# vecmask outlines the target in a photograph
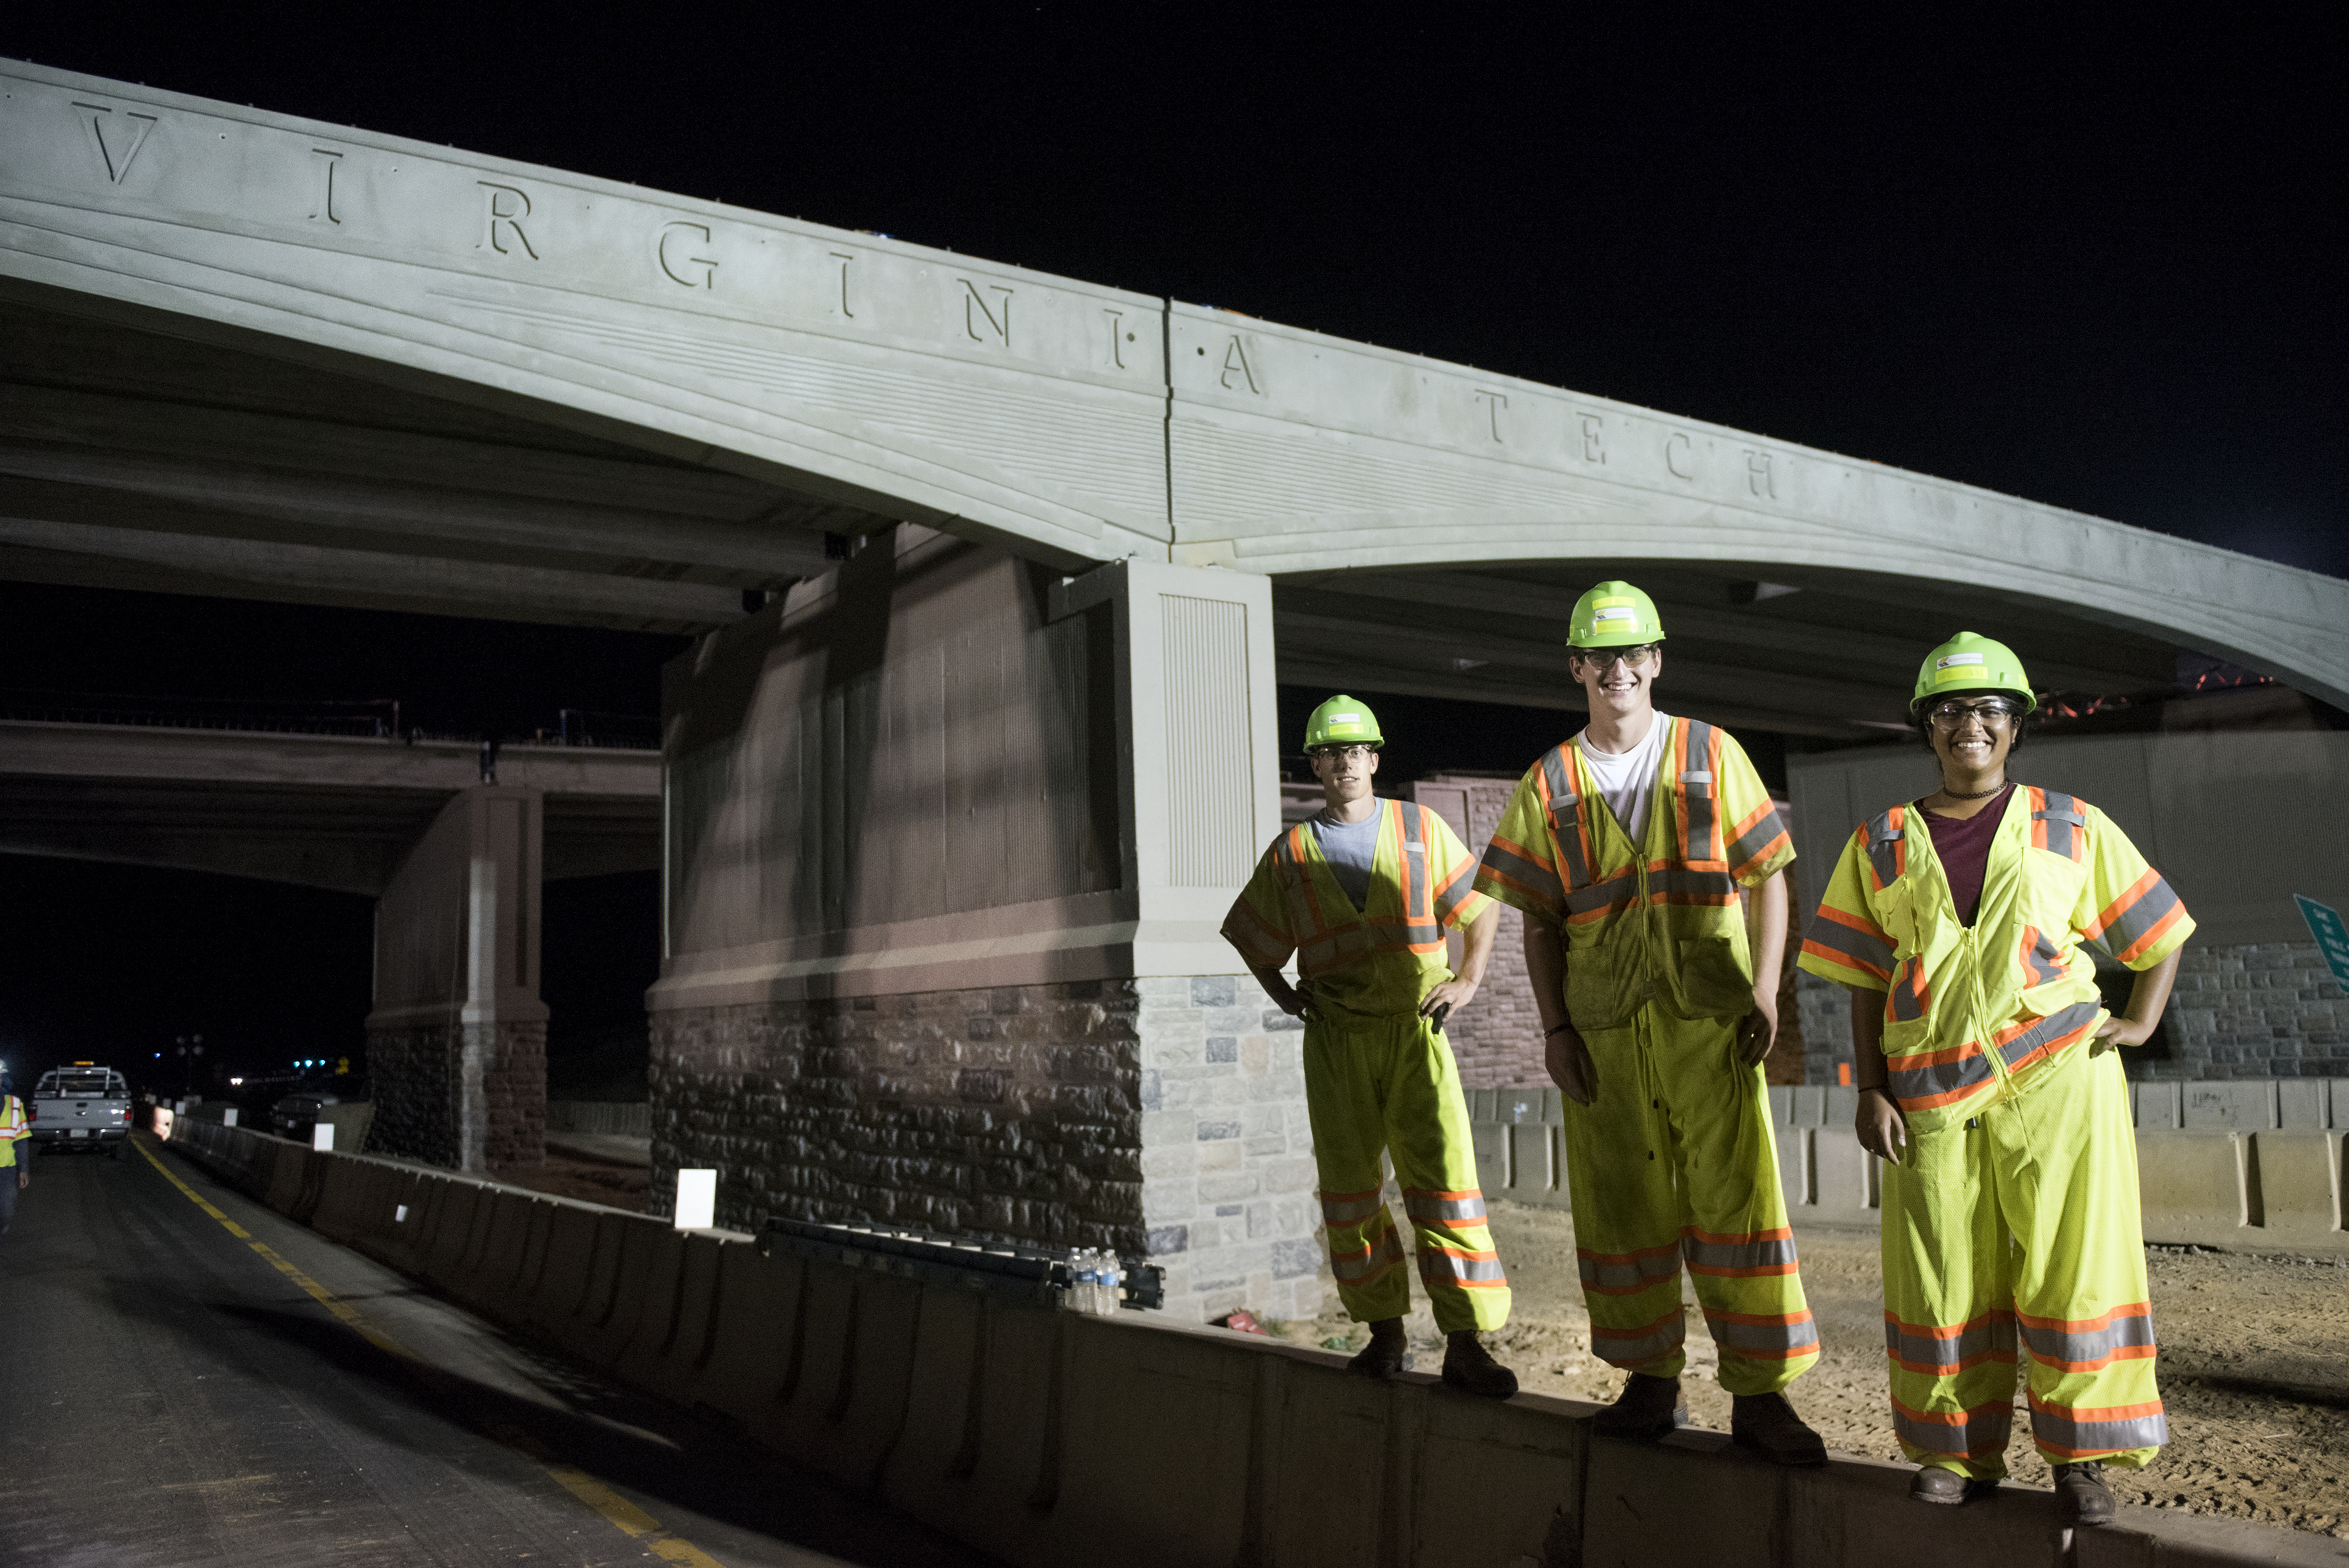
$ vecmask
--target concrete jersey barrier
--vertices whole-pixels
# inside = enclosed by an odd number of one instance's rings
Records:
[[[2269,1082],[2132,1084],[2144,1231],[2147,1242],[2349,1257],[2344,1180],[2349,1178],[2349,1078]],[[1773,1085],[1769,1091],[1782,1185],[1795,1224],[1875,1225],[1880,1221],[1880,1163],[1861,1149],[1852,1129],[1857,1091],[1847,1087]],[[1468,1094],[1479,1179],[1486,1195],[1544,1207],[1569,1208],[1559,1091],[1554,1088],[1472,1089]]]
[[[1347,1375],[1340,1355],[1133,1313],[1101,1319],[895,1276],[887,1267],[762,1254],[749,1236],[675,1231],[658,1220],[356,1155],[314,1153],[247,1129],[188,1123],[170,1146],[243,1190],[314,1212],[357,1249],[426,1278],[509,1329],[540,1333],[657,1395],[723,1412],[760,1441],[1010,1563],[1059,1568],[1096,1558],[1104,1541],[1137,1568],[1361,1564],[1388,1568],[1598,1564],[1875,1568],[1893,1541],[1906,1568],[1966,1564],[2340,1564],[2340,1542],[2128,1507],[2116,1526],[2075,1533],[2059,1529],[2051,1494],[2012,1488],[1997,1503],[1920,1521],[1904,1466],[1843,1457],[1813,1471],[1783,1469],[1733,1449],[1724,1435],[1688,1430],[1651,1448],[1593,1438],[1588,1405],[1526,1394],[1500,1405],[1456,1394],[1424,1374],[1378,1385]]]

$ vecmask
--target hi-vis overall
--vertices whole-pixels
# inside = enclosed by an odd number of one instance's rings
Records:
[[[1992,841],[1975,926],[1961,927],[1927,826],[1911,807],[1896,806],[1861,826],[1846,846],[1804,943],[1802,968],[1848,987],[1885,992],[1883,1053],[1909,1135],[1903,1164],[1883,1168],[1882,1272],[1893,1424],[1909,1458],[1988,1480],[2005,1474],[2018,1348],[2029,1355],[2029,1406],[2034,1443],[2050,1464],[2093,1459],[2139,1468],[2166,1439],[2142,1248],[2133,1120],[2118,1053],[2089,1048],[2104,1011],[2084,942],[2093,940],[2132,969],[2151,969],[2180,946],[2195,927],[2175,893],[2102,812],[2067,795],[2022,785],[2009,795]]]
[[[1737,886],[1757,887],[1795,858],[1787,833],[1759,778],[1733,738],[1703,722],[1671,718],[1642,846],[1636,847],[1591,782],[1575,741],[1547,753],[1522,779],[1483,859],[1476,888],[1564,930],[1568,1013],[1589,1049],[1599,1079],[1595,1105],[1563,1106],[1570,1196],[1594,1353],[1613,1366],[1661,1377],[1677,1376],[1684,1365],[1681,1270],[1686,1265],[1720,1355],[1719,1382],[1734,1395],[1778,1392],[1817,1360],[1818,1336],[1803,1292],[1780,1182],[1762,1072],[1736,1060],[1734,1025],[1753,1007],[1753,970]]]
[[[1381,800],[1382,821],[1364,908],[1358,912],[1327,863],[1309,824],[1295,825],[1273,842],[1226,919],[1222,934],[1253,963],[1277,970],[1294,953],[1312,1003],[1303,1046],[1307,1098],[1330,1257],[1342,1303],[1355,1321],[1376,1322],[1405,1314],[1410,1295],[1400,1237],[1381,1195],[1382,1152],[1391,1155],[1413,1234],[1418,1270],[1440,1330],[1497,1328],[1506,1321],[1511,1296],[1485,1221],[1465,1104],[1450,1045],[1416,1011],[1429,990],[1449,979],[1444,929],[1471,925],[1487,903],[1473,888],[1475,863],[1439,815],[1417,804]]]

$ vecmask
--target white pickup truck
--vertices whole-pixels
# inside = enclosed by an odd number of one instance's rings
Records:
[[[132,1104],[126,1079],[119,1071],[88,1063],[78,1063],[47,1072],[39,1080],[28,1106],[32,1139],[44,1155],[78,1149],[103,1151],[119,1159],[129,1136]]]

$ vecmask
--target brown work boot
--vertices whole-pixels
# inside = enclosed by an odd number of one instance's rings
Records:
[[[1447,1385],[1479,1397],[1506,1400],[1518,1391],[1518,1381],[1513,1371],[1495,1362],[1473,1328],[1450,1332],[1441,1378]]]
[[[1348,1362],[1348,1371],[1378,1380],[1388,1380],[1413,1366],[1413,1358],[1408,1350],[1402,1318],[1396,1317],[1371,1323],[1370,1342]]]
[[[1640,1441],[1653,1441],[1688,1422],[1688,1411],[1680,1403],[1679,1380],[1632,1373],[1618,1399],[1593,1418],[1593,1428],[1599,1435]]]
[[[2055,1466],[2054,1472],[2055,1490],[2062,1517],[2069,1524],[2092,1527],[2111,1522],[2116,1515],[2116,1499],[2102,1477],[2102,1463],[2091,1461]]]
[[[1731,1433],[1733,1441],[1779,1464],[1799,1466],[1825,1465],[1827,1458],[1822,1438],[1795,1414],[1783,1393],[1733,1397]]]

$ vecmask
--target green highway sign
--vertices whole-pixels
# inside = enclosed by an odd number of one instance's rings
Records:
[[[2296,893],[2296,902],[2328,963],[2335,981],[2349,992],[2349,924],[2336,909]]]

